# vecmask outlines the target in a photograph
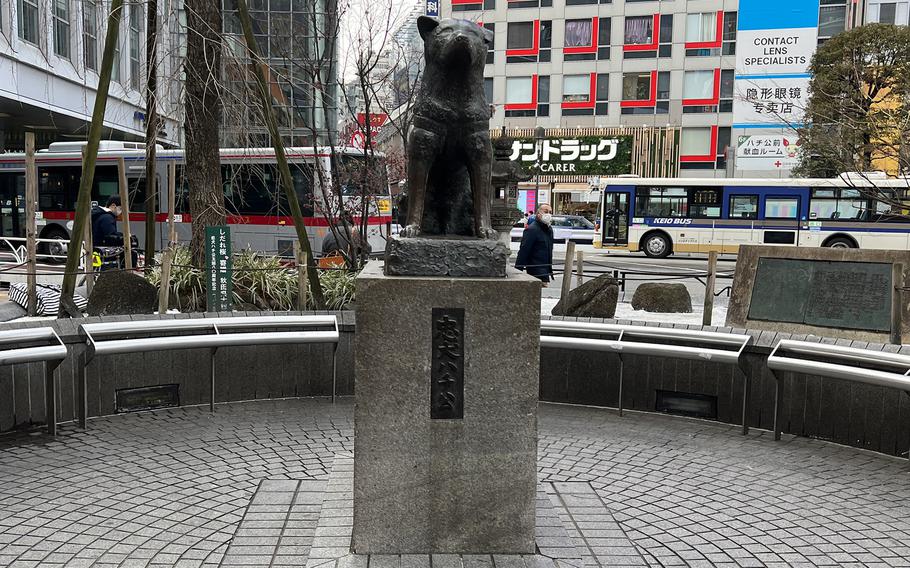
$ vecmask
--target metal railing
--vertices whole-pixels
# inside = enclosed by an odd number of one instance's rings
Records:
[[[902,390],[910,397],[910,356],[893,353],[818,343],[790,340],[779,340],[766,361],[775,381],[775,390],[773,422],[774,440],[780,440],[781,434],[780,410],[783,397],[782,379],[779,373],[787,371],[839,379]],[[886,371],[858,366],[859,364],[872,365],[894,370]],[[791,355],[816,358],[815,359],[797,358]],[[819,357],[829,361],[818,361]]]
[[[275,316],[208,318],[88,324],[80,325],[80,333],[85,339],[87,348],[80,357],[78,384],[79,425],[85,428],[88,414],[87,381],[87,367],[96,356],[101,355],[186,349],[210,349],[210,410],[214,413],[216,374],[215,356],[219,347],[294,344],[328,343],[333,345],[332,364],[332,401],[335,401],[336,389],[337,349],[340,338],[337,319],[334,315],[313,315],[309,316]]]
[[[0,332],[0,365],[6,365],[41,362],[44,367],[45,406],[48,435],[56,435],[57,419],[57,407],[56,382],[53,373],[67,356],[67,348],[54,329],[49,327],[41,327]]]
[[[556,320],[541,320],[541,347],[560,348],[599,351],[615,354],[619,359],[619,390],[617,407],[621,416],[623,411],[623,355],[630,354],[715,362],[736,365],[742,375],[744,383],[742,406],[742,433],[748,434],[747,412],[751,394],[749,375],[742,368],[741,356],[745,349],[752,341],[752,336],[747,335],[645,326],[591,323]],[[598,335],[605,338],[589,338],[561,335],[550,335],[554,333]],[[657,343],[653,341],[670,341],[678,344]],[[684,343],[693,345],[678,345]]]
[[[0,237],[0,242],[4,243],[9,248],[9,252],[13,255],[13,259],[16,264],[25,264],[28,260],[27,248],[26,244],[27,240],[25,237]],[[70,241],[67,239],[58,239],[36,238],[36,244],[49,243],[54,243],[60,245],[63,251],[68,247]],[[66,255],[59,255],[37,252],[35,258],[40,258],[62,260],[66,260]]]

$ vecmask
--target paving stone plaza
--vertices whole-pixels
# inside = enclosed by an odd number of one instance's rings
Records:
[[[86,432],[66,424],[56,440],[36,432],[0,436],[0,567],[86,567],[343,566],[367,568],[360,558],[345,555],[350,536],[350,454],[353,445],[352,400],[297,399],[219,405],[214,416],[201,406],[90,420]],[[910,566],[910,475],[906,461],[816,440],[788,437],[776,444],[765,431],[742,437],[737,426],[632,412],[621,418],[610,410],[541,403],[540,422],[537,557],[455,557],[464,568],[587,566]],[[409,556],[371,557],[370,568],[454,567],[453,558]]]

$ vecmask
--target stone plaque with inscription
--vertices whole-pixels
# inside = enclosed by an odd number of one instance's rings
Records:
[[[774,331],[880,342],[889,342],[891,329],[892,269],[895,264],[903,265],[905,282],[910,275],[910,251],[845,249],[748,245],[740,247],[726,323],[730,327]],[[902,335],[906,336],[910,322],[910,306],[905,300],[902,304]]]
[[[891,264],[883,263],[761,258],[758,263],[748,317],[752,320],[777,321],[836,328],[844,328],[885,332],[890,332]]]

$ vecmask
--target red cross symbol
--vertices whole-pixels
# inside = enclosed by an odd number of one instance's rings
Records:
[[[775,162],[774,165],[779,168],[783,165],[782,164],[779,160]]]

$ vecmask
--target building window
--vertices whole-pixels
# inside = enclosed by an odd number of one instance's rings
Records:
[[[516,8],[527,8],[550,7],[552,6],[552,0],[507,0],[507,6],[509,9]],[[492,9],[491,7],[486,9]]]
[[[18,35],[23,40],[34,44],[38,43],[39,16],[38,7],[38,0],[18,0],[17,12],[18,16]]]
[[[544,21],[536,20],[532,22],[509,22],[507,28],[507,44],[506,49],[507,63],[532,62],[549,62],[552,44],[552,23],[548,20]]]
[[[645,72],[643,73],[626,73],[623,75],[622,92],[622,101],[651,101],[651,96],[652,72]]]
[[[593,17],[588,19],[565,20],[564,61],[592,61],[598,59],[609,60],[610,53],[609,49],[610,41],[610,18]]]
[[[453,12],[479,10],[495,10],[495,0],[451,0],[452,8]],[[437,11],[438,9],[438,2],[437,4]]]
[[[819,27],[818,36],[820,40],[827,39],[845,30],[846,26],[846,22],[847,6],[844,0],[821,0],[819,16]]]
[[[493,95],[494,79],[491,77],[484,77],[484,91],[485,99],[488,105],[493,105]]]
[[[131,3],[129,7],[129,48],[130,70],[130,85],[132,89],[139,90],[141,83],[140,50],[140,38],[142,17],[141,10],[142,6],[137,3]]]
[[[605,74],[597,74],[596,79],[596,99],[595,114],[604,116],[608,114],[609,88],[609,74],[603,73]]]
[[[70,55],[70,0],[54,0],[53,5],[54,47],[54,53],[63,58],[69,59]]]
[[[527,50],[534,48],[535,26],[535,22],[509,22],[507,26],[507,50]]]
[[[121,83],[121,57],[120,40],[119,35],[114,48],[112,67],[111,80],[114,82]]]
[[[650,45],[654,44],[654,16],[634,16],[625,18],[625,23],[624,44],[628,46],[633,45]]]
[[[593,33],[594,19],[574,19],[565,21],[565,41],[564,46],[569,48],[576,47],[585,47],[593,45]]]
[[[722,54],[725,55],[735,55],[736,51],[737,21],[738,21],[737,12],[733,11],[734,12],[724,12],[723,29],[723,39]]]
[[[903,1],[898,2],[890,1],[879,2],[871,0],[868,6],[867,19],[868,23],[876,23],[900,25],[908,25],[908,7],[910,7],[910,3]]]
[[[686,43],[714,43],[717,39],[717,13],[713,12],[707,12],[705,13],[696,13],[687,15],[686,24]]]
[[[680,149],[681,159],[685,158],[700,157],[711,155],[712,151],[711,146],[712,127],[684,127],[681,132]]]
[[[709,70],[685,71],[683,85],[683,113],[710,113],[717,112],[717,107],[719,100],[719,93],[720,69]]]
[[[507,77],[506,82],[506,96],[505,117],[538,116],[549,116],[549,76],[540,76],[534,75],[530,77]]]
[[[506,105],[526,105],[534,102],[533,91],[533,77],[508,77],[506,80]]]
[[[90,70],[97,71],[97,60],[98,46],[97,37],[98,33],[97,24],[97,0],[84,0],[83,5],[83,45],[84,65],[86,69]]]
[[[591,102],[591,78],[589,74],[583,75],[565,75],[563,79],[563,91],[562,102]]]
[[[721,71],[721,76],[719,98],[719,112],[732,112],[733,108],[734,86],[734,80],[735,72],[731,69],[726,69]]]
[[[486,64],[493,64],[495,55],[495,23],[484,23],[483,27],[490,31],[492,38],[488,47],[488,51],[486,59]]]

